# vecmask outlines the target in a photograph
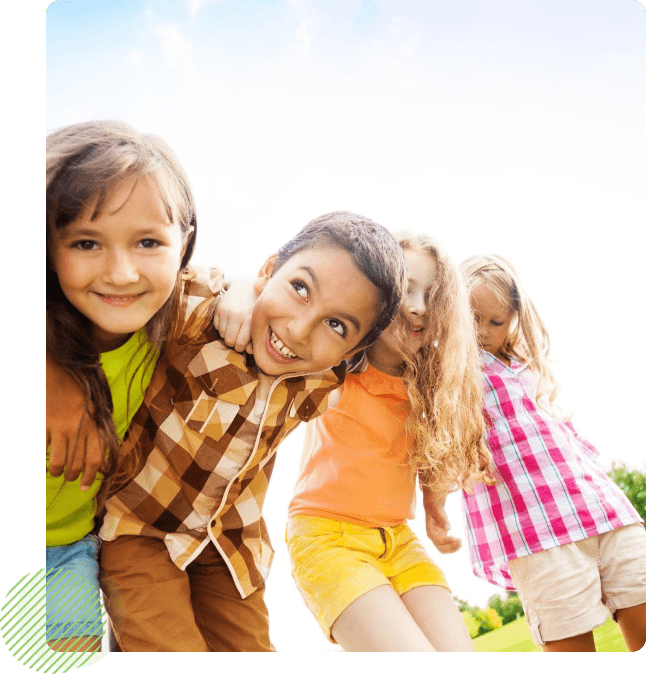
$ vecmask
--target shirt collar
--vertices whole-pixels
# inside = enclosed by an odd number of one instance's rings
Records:
[[[403,400],[409,400],[403,378],[385,374],[378,370],[368,363],[367,363],[364,370],[358,374],[355,373],[346,375],[348,378],[354,375],[361,386],[373,396],[385,396],[394,397]]]

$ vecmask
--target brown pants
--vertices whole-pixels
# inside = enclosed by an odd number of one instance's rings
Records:
[[[274,651],[269,639],[268,614],[264,599],[264,586],[248,597],[242,599],[234,583],[228,568],[213,544],[209,543],[196,559],[182,572],[172,561],[163,540],[145,536],[122,536],[113,541],[104,541],[102,545],[100,581],[108,612],[117,641],[124,652]]]

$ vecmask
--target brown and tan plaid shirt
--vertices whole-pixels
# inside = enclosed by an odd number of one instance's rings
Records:
[[[279,443],[300,423],[322,414],[326,407],[328,394],[343,382],[344,366],[313,375],[270,377],[258,371],[248,357],[225,346],[212,327],[212,314],[223,283],[220,272],[194,269],[185,276],[180,316],[175,322],[163,361],[158,362],[141,407],[134,417],[123,446],[124,453],[136,446],[146,460],[143,468],[129,484],[108,499],[100,537],[109,541],[123,535],[144,535],[164,539],[172,560],[183,570],[211,540],[226,561],[242,597],[248,596],[262,585],[270,569],[273,552],[261,512]]]

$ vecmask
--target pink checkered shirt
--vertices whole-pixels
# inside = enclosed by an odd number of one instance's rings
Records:
[[[490,470],[497,480],[495,485],[476,484],[473,495],[463,493],[464,514],[474,574],[508,590],[515,589],[509,573],[508,560],[593,536],[642,520],[625,495],[595,463],[600,452],[577,433],[571,423],[556,419],[536,406],[533,395],[537,378],[527,366],[514,360],[509,367],[489,353],[481,352],[485,390],[485,412],[489,423],[488,444],[494,458]]]

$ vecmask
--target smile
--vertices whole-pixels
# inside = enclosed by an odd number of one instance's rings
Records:
[[[267,339],[267,351],[271,357],[279,362],[291,362],[299,358],[296,354],[291,351],[276,335],[270,327],[269,329]]]
[[[124,295],[111,295],[96,293],[102,302],[117,307],[125,307],[130,305],[137,301],[144,293]]]

